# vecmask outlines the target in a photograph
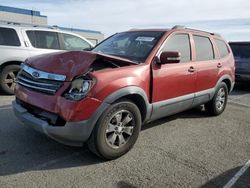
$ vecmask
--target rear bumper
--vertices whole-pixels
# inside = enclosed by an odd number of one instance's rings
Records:
[[[34,116],[30,113],[25,108],[13,101],[12,104],[13,110],[17,118],[21,121],[22,121],[25,126],[30,127],[40,132],[45,134],[51,138],[63,144],[73,146],[82,146],[83,143],[89,138],[94,127],[98,119],[103,112],[108,108],[109,104],[105,103],[102,103],[95,113],[91,116],[91,118],[83,121],[75,122],[67,122],[65,125],[61,126],[60,125],[56,126],[51,125],[46,121]]]

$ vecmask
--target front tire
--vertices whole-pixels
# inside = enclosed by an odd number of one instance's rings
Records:
[[[133,103],[129,101],[122,101],[111,105],[102,115],[98,121],[94,129],[88,142],[89,149],[96,154],[101,157],[108,160],[117,158],[123,155],[129,151],[133,146],[138,138],[141,127],[141,115],[139,110],[137,106]]]
[[[219,115],[225,110],[227,102],[228,96],[228,88],[226,84],[227,83],[221,82],[223,83],[220,83],[216,90],[215,94],[212,100],[206,104],[205,103],[205,108],[207,112],[211,115],[215,116]]]
[[[0,89],[6,93],[6,94],[13,95],[14,93],[15,85],[16,85],[15,83],[17,75],[20,70],[20,66],[18,65],[6,65],[2,70],[0,74]]]

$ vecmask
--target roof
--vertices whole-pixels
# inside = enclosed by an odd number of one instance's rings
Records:
[[[0,25],[5,25],[10,27],[14,27],[29,28],[46,29],[54,29],[52,30],[59,29],[64,31],[75,32],[84,32],[88,33],[103,34],[99,31],[97,31],[85,29],[72,28],[56,26],[39,25],[24,23],[11,22],[5,21],[0,20]]]
[[[103,34],[99,31],[97,31],[85,29],[71,28],[57,26],[55,26],[62,30],[65,30],[73,32],[83,32],[90,33]]]
[[[8,12],[12,13],[21,14],[33,16],[42,17],[47,18],[47,16],[42,15],[41,16],[40,11],[36,11],[27,9],[17,8],[13,7],[5,6],[0,5],[0,11],[4,12]]]

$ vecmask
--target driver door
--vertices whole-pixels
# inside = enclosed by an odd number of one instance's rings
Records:
[[[153,88],[152,97],[153,109],[152,120],[156,119],[182,111],[191,107],[194,99],[195,85],[196,75],[195,66],[195,62],[192,62],[191,47],[190,41],[190,37],[188,33],[177,33],[169,36],[163,45],[160,51],[175,51],[181,53],[181,58],[180,63],[164,64],[159,65],[154,63],[152,73],[153,71]]]

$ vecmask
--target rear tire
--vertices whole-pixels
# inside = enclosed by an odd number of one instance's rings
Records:
[[[205,108],[207,112],[211,115],[215,116],[219,115],[225,110],[227,102],[228,96],[228,88],[226,84],[227,83],[221,82],[223,83],[220,83],[216,90],[216,91],[212,100],[209,102],[205,104]]]
[[[0,73],[0,89],[7,94],[12,95],[14,94],[15,85],[16,85],[15,83],[17,75],[20,70],[20,66],[18,65],[8,65],[4,67]]]
[[[129,101],[122,101],[111,105],[101,116],[98,121],[94,129],[88,142],[88,146],[91,151],[101,157],[108,160],[115,159],[123,155],[129,151],[133,146],[138,138],[141,127],[141,115],[139,110],[137,106],[133,103]]]

